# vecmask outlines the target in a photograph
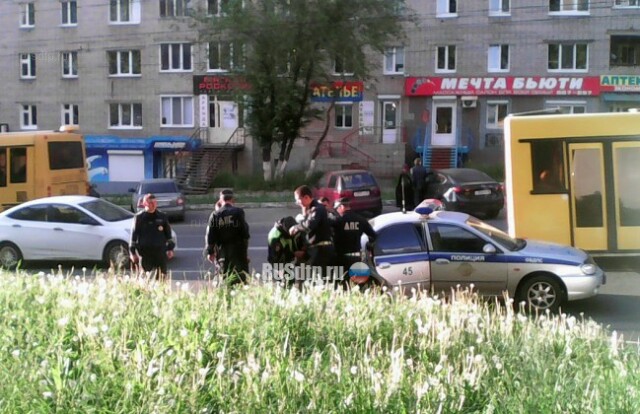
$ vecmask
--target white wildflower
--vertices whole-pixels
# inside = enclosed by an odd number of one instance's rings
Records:
[[[52,398],[53,394],[52,392],[47,391],[42,393],[43,397],[43,398],[47,399]]]
[[[57,325],[61,327],[63,327],[67,325],[69,321],[69,318],[67,317],[62,317],[64,318],[60,318],[57,322]]]
[[[358,369],[357,366],[351,366],[350,371],[352,375],[356,375],[358,373]]]
[[[18,349],[16,349],[11,352],[13,353],[11,353],[13,357],[18,358],[20,355],[20,350]]]
[[[219,373],[219,375],[225,372],[225,367],[223,365],[219,364],[218,366],[217,364],[216,371],[218,375]]]
[[[183,327],[180,331],[180,336],[182,337],[186,337],[188,334],[188,330],[184,328]]]
[[[299,382],[303,382],[305,379],[305,378],[304,374],[296,370],[295,369],[292,373],[292,377],[297,381]]]
[[[347,397],[343,402],[343,403],[346,407],[350,407],[352,405],[353,401],[353,393],[350,393]]]

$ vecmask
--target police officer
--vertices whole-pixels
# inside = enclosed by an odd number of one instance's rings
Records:
[[[338,256],[338,261],[346,272],[354,263],[362,261],[361,246],[361,237],[364,233],[368,236],[370,244],[374,242],[376,238],[376,234],[369,222],[363,217],[351,210],[349,198],[340,198],[334,205],[335,208],[339,215],[338,219],[333,223],[336,252]]]
[[[294,197],[297,204],[301,206],[303,216],[300,223],[290,228],[289,232],[293,236],[300,232],[306,233],[307,239],[307,253],[308,259],[305,264],[309,266],[319,267],[320,271],[319,278],[325,278],[326,282],[332,281],[334,275],[327,273],[327,267],[336,265],[336,256],[332,238],[332,229],[325,206],[321,203],[313,198],[312,190],[308,186],[304,185],[297,188],[294,192]]]
[[[175,243],[172,238],[172,234],[168,219],[166,215],[157,209],[157,201],[154,195],[150,193],[143,196],[143,202],[144,210],[136,214],[134,218],[129,246],[131,262],[135,264],[139,262],[141,256],[141,265],[145,272],[155,272],[155,277],[159,279],[167,273],[167,259],[171,259],[174,254]]]
[[[224,190],[221,194],[222,206],[211,214],[206,232],[205,243],[208,260],[213,263],[217,260],[222,263],[222,272],[228,284],[246,283],[249,272],[248,257],[249,227],[245,219],[244,210],[235,206],[235,199],[233,193],[229,190]]]

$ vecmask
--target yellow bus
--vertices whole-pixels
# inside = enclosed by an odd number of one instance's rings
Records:
[[[617,256],[640,254],[640,112],[617,113],[509,116],[505,120],[505,178],[508,227],[511,235],[516,237],[541,239],[580,247],[596,256],[600,255]]]
[[[86,167],[85,145],[82,135],[74,132],[69,132],[66,127],[62,127],[60,131],[41,131],[0,133],[0,205],[2,210],[26,201],[37,198],[58,195],[87,194],[89,185]]]

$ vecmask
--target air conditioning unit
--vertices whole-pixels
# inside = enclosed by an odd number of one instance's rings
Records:
[[[475,108],[477,105],[477,96],[467,96],[465,97],[461,97],[461,104],[463,108]]]

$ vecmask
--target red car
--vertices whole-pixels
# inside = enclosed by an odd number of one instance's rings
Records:
[[[313,190],[315,198],[327,197],[332,205],[337,200],[344,197],[349,198],[351,209],[357,212],[364,212],[373,214],[375,216],[381,214],[382,210],[381,190],[374,176],[370,171],[352,169],[354,170],[343,170],[325,173]]]

